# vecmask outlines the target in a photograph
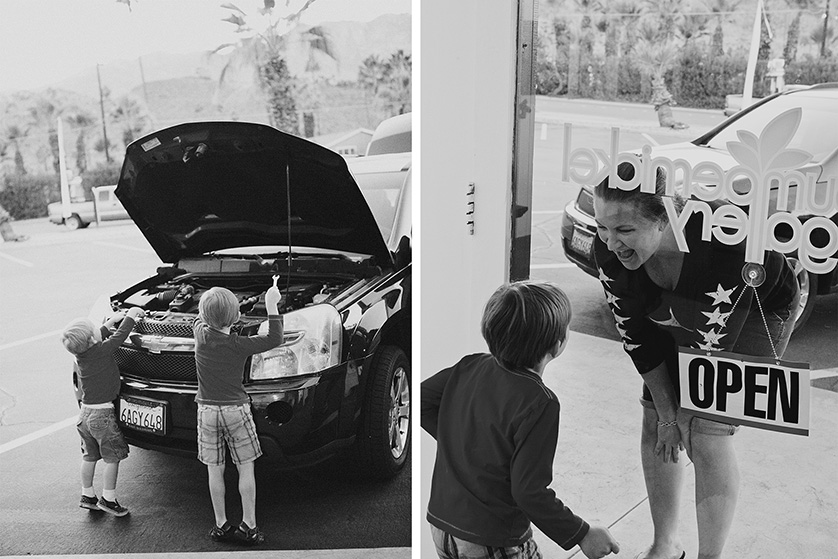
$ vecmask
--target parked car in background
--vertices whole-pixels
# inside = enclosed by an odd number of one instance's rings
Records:
[[[784,111],[797,107],[802,109],[799,127],[789,143],[788,148],[804,150],[814,157],[799,171],[816,174],[818,184],[825,184],[829,177],[838,177],[838,82],[800,88],[795,88],[770,96],[738,112],[705,134],[692,141],[652,147],[651,157],[664,157],[670,160],[683,159],[692,166],[707,161],[717,163],[725,171],[735,166],[737,162],[728,150],[727,142],[738,141],[738,132],[747,131],[758,137],[769,122]],[[593,255],[593,240],[596,233],[593,205],[593,185],[584,185],[575,199],[566,206],[561,229],[562,247],[567,258],[589,274],[597,278]],[[795,328],[800,328],[809,318],[817,296],[838,290],[838,269],[822,274],[815,274],[804,269],[796,257],[796,252],[787,255],[795,270],[802,294]],[[824,239],[812,238],[815,246],[826,246]],[[811,215],[796,215],[802,221],[809,219]],[[838,224],[838,213],[829,217]],[[793,199],[795,187],[791,187],[791,195]],[[778,235],[783,231],[778,227]]]
[[[353,466],[370,477],[387,478],[398,474],[408,459],[410,445],[411,373],[411,321],[410,186],[409,173],[396,185],[354,179],[343,157],[323,147],[264,125],[239,122],[187,123],[159,131],[133,142],[127,149],[116,194],[165,265],[133,286],[106,298],[96,316],[141,306],[147,313],[115,355],[123,379],[117,414],[128,443],[147,449],[194,456],[196,452],[196,375],[192,326],[201,296],[214,285],[233,290],[240,302],[241,317],[232,330],[245,336],[268,329],[263,295],[278,274],[285,339],[279,347],[250,358],[241,374],[251,400],[258,434],[267,460],[282,469],[305,467],[349,451]],[[395,204],[371,208],[364,198],[380,188]]]
[[[365,155],[370,156],[391,153],[408,153],[412,152],[412,113],[405,113],[382,121],[376,128],[367,147]]]
[[[376,127],[370,145],[373,149],[367,149],[367,156],[347,159],[348,168],[358,183],[365,198],[373,213],[385,239],[390,238],[393,221],[392,217],[403,194],[403,185],[408,175],[412,163],[411,142],[412,119],[410,113],[386,119]]]
[[[114,193],[118,185],[96,186],[91,189],[94,200],[82,201],[73,201],[69,203],[71,215],[65,218],[63,214],[63,202],[56,202],[48,204],[48,211],[49,219],[52,223],[65,225],[68,229],[74,230],[87,227],[90,223],[111,220],[129,219],[130,216]]]

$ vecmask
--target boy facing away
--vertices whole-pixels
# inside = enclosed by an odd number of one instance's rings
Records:
[[[264,535],[257,526],[255,509],[256,489],[254,462],[262,453],[251,410],[250,399],[243,386],[243,369],[248,356],[268,350],[279,345],[283,339],[282,320],[277,308],[282,295],[274,285],[266,292],[265,301],[270,329],[266,335],[242,336],[231,332],[231,326],[240,318],[239,301],[230,290],[216,286],[204,293],[199,302],[199,315],[193,324],[198,385],[197,395],[198,459],[208,467],[208,482],[215,518],[215,524],[209,534],[214,541],[238,541],[247,545],[255,545],[264,542]],[[242,504],[242,521],[236,528],[227,520],[225,500],[225,448],[229,448],[232,459],[238,469],[239,481],[238,487]]]
[[[127,515],[129,510],[117,502],[116,489],[120,461],[128,457],[129,450],[117,422],[114,404],[120,389],[120,375],[113,354],[131,332],[137,319],[144,316],[144,310],[134,307],[125,314],[116,314],[100,327],[96,327],[91,320],[85,318],[73,321],[64,330],[60,339],[65,348],[75,356],[78,373],[78,381],[82,397],[77,429],[81,438],[82,463],[81,467],[82,491],[80,507],[92,510],[101,510],[119,517]],[[104,462],[103,495],[97,499],[93,484],[96,465],[100,459]],[[121,321],[118,330],[112,336],[110,328]]]
[[[421,425],[438,443],[427,515],[438,556],[443,559],[504,557],[517,559],[542,558],[532,537],[531,521],[566,551],[578,544],[588,558],[600,558],[620,549],[606,527],[591,526],[562,503],[548,486],[552,481],[552,464],[557,445],[560,404],[555,394],[541,381],[545,365],[565,351],[572,308],[567,297],[556,285],[546,282],[522,281],[498,287],[485,306],[480,329],[491,353],[469,355],[421,383]]]

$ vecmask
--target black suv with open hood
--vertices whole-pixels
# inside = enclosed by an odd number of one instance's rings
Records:
[[[283,344],[273,350],[251,357],[241,374],[251,399],[258,433],[267,458],[282,467],[294,468],[319,462],[352,445],[364,471],[381,478],[396,474],[407,460],[410,438],[410,177],[396,185],[354,179],[342,157],[323,147],[264,125],[236,122],[186,123],[159,131],[133,142],[127,149],[116,194],[164,264],[153,276],[111,297],[109,312],[141,306],[147,313],[115,355],[123,379],[117,414],[129,443],[144,448],[189,455],[196,454],[196,375],[192,326],[202,294],[215,285],[229,288],[240,300],[241,318],[232,329],[246,336],[267,329],[264,293],[278,274],[285,328]],[[376,216],[366,200],[375,200]]]

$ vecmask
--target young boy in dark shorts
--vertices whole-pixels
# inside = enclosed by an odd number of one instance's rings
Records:
[[[127,515],[129,510],[117,502],[116,487],[120,461],[128,457],[129,450],[117,422],[114,403],[118,396],[120,387],[120,375],[113,354],[131,332],[137,319],[144,316],[144,310],[134,307],[125,314],[120,313],[111,318],[100,327],[96,327],[91,320],[85,318],[72,321],[61,334],[61,342],[69,352],[75,355],[79,386],[82,397],[77,429],[81,438],[82,462],[81,470],[82,492],[80,507],[92,510],[101,510],[119,517]],[[104,462],[103,495],[97,499],[93,484],[96,465],[100,459]],[[121,321],[118,330],[112,336],[110,328]]]
[[[588,558],[599,558],[620,549],[606,527],[592,526],[572,512],[551,490],[553,458],[557,447],[560,405],[556,395],[541,381],[545,366],[565,350],[571,313],[570,301],[556,285],[545,282],[526,281],[503,285],[491,296],[484,310],[480,329],[491,353],[469,355],[421,383],[421,425],[438,443],[427,515],[438,556],[443,559],[542,558],[532,537],[531,522],[566,551],[578,544]]]
[[[269,330],[265,335],[243,336],[231,332],[231,327],[240,317],[239,302],[234,294],[226,288],[214,287],[204,293],[199,302],[199,315],[193,324],[198,385],[196,397],[198,430],[198,459],[208,467],[208,481],[215,518],[215,524],[209,534],[214,541],[236,541],[249,545],[261,544],[265,537],[256,524],[256,489],[254,462],[262,453],[251,410],[250,399],[242,384],[243,370],[248,356],[268,350],[279,345],[283,339],[282,319],[277,309],[282,295],[274,285],[266,292],[265,303],[268,314]],[[239,473],[239,488],[242,504],[242,522],[236,527],[229,522],[226,514],[224,473],[227,447]]]

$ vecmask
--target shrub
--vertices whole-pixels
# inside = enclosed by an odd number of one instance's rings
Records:
[[[47,204],[60,199],[59,184],[57,178],[52,175],[15,175],[7,175],[4,181],[4,188],[0,193],[0,203],[10,214],[15,219],[29,219],[47,216]]]
[[[121,167],[118,163],[111,163],[109,164],[100,164],[94,168],[86,171],[81,175],[83,180],[82,185],[85,192],[85,200],[93,200],[91,189],[97,186],[112,185],[118,183]]]

